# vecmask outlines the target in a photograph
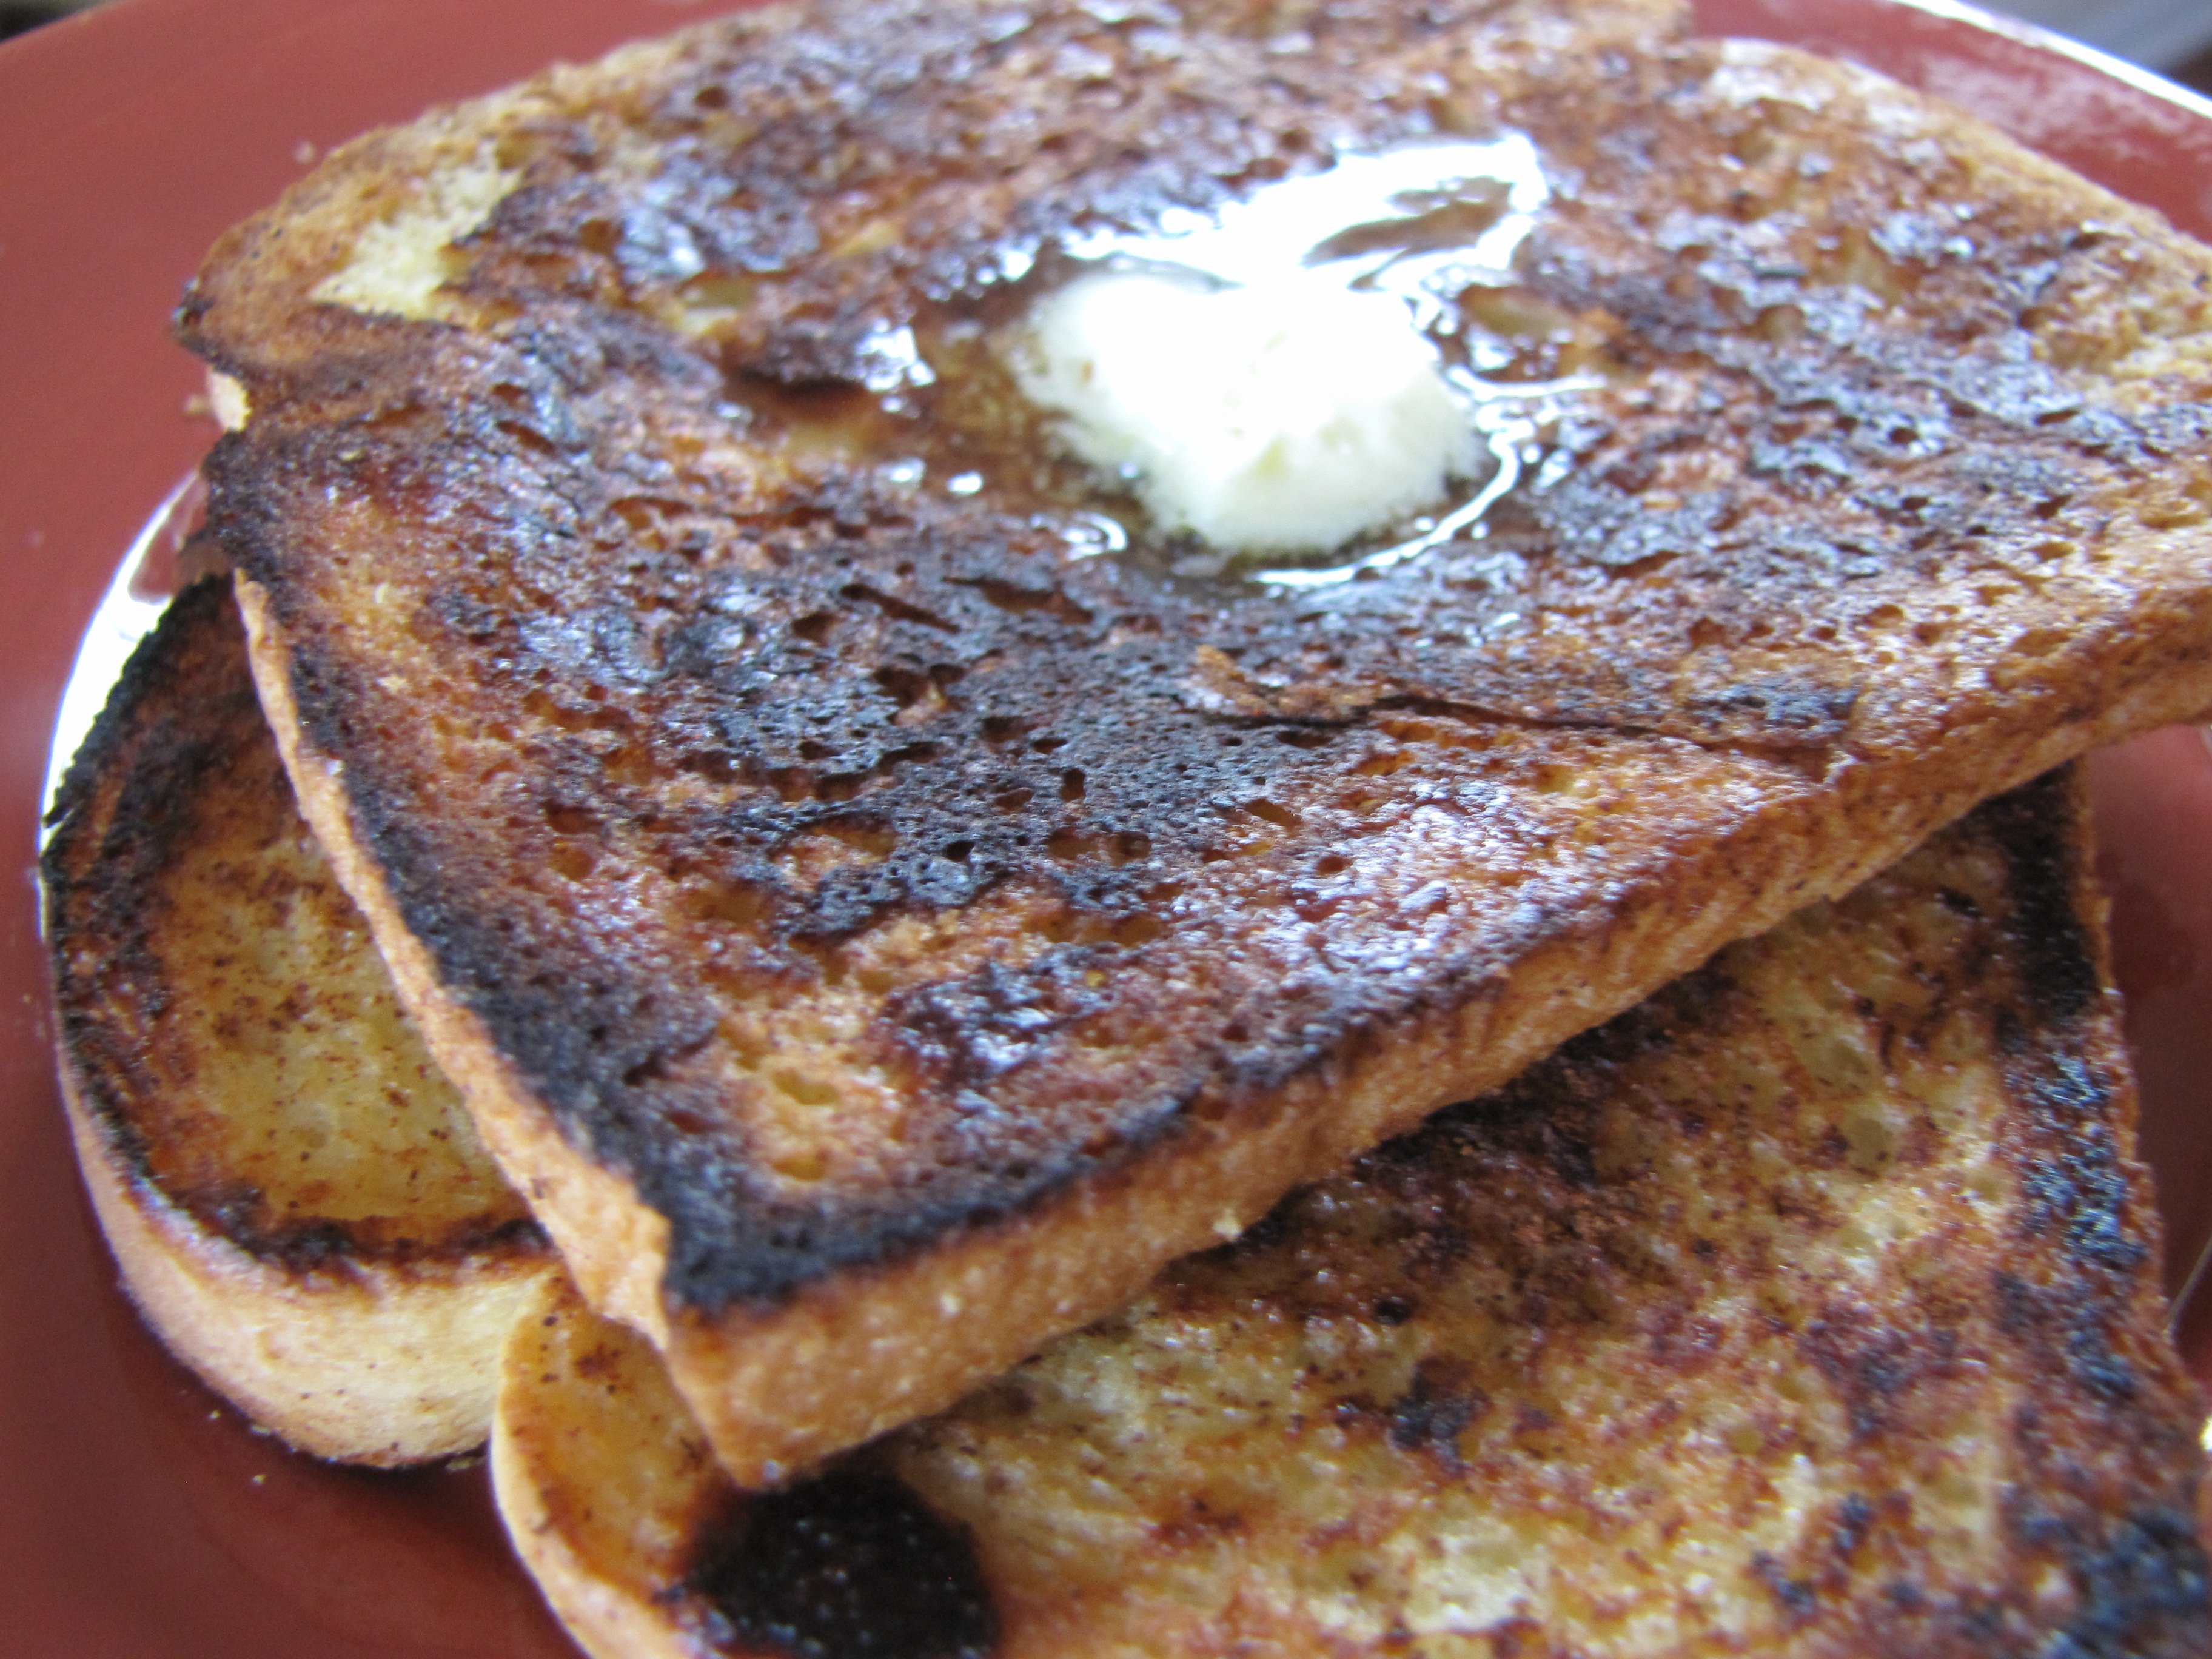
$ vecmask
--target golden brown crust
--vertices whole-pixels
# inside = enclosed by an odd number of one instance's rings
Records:
[[[1978,800],[2103,742],[2212,702],[2204,250],[1982,129],[1870,77],[1764,47],[1668,47],[1666,7],[1560,21],[1546,8],[1472,0],[1457,9],[1344,7],[1263,40],[1232,8],[1158,34],[1068,5],[1012,15],[887,4],[707,33],[373,142],[220,249],[184,313],[188,339],[249,384],[255,419],[215,457],[213,521],[255,599],[256,668],[312,819],[473,1108],[599,1304],[654,1334],[731,1466],[765,1480],[927,1409],[1136,1291],[1163,1261],[1262,1212],[1289,1183],[1511,1072],[1733,939],[1853,884]],[[1314,144],[1380,145],[1431,126],[1527,131],[1562,181],[1504,291],[1468,289],[1464,325],[1510,348],[1509,379],[1570,378],[1543,469],[1471,541],[1302,596],[1175,578],[1141,524],[1129,559],[1085,556],[1073,514],[1097,506],[961,344],[1008,252],[1320,165]],[[446,279],[371,316],[355,263],[416,222],[468,234],[432,247]],[[860,392],[902,327],[942,370],[912,422]],[[913,451],[938,478],[980,459],[981,493],[946,494],[875,465]]]
[[[253,1421],[300,1450],[319,1457],[386,1468],[454,1456],[484,1444],[497,1384],[496,1357],[516,1318],[549,1270],[542,1249],[399,1270],[380,1263],[313,1275],[256,1258],[167,1205],[157,1190],[132,1182],[84,1107],[65,1066],[64,1075],[78,1165],[131,1298],[170,1351]]]
[[[480,1445],[487,1430],[498,1344],[547,1261],[541,1234],[484,1153],[465,1113],[399,1012],[361,921],[298,818],[254,695],[227,580],[188,590],[137,655],[64,786],[42,870],[56,981],[61,1072],[81,1168],[127,1288],[170,1348],[262,1425],[315,1455],[383,1465],[450,1455]]]
[[[726,1483],[704,1437],[690,1422],[648,1346],[629,1333],[594,1319],[568,1285],[556,1274],[513,1326],[501,1367],[503,1409],[494,1416],[490,1465],[501,1514],[519,1553],[569,1634],[596,1659],[696,1659],[697,1650],[640,1585],[677,1582],[688,1568],[689,1535],[721,1503]],[[587,1389],[558,1386],[580,1376],[594,1380]]]
[[[2076,784],[2054,778],[1992,804],[1866,886],[1723,956],[1522,1077],[1295,1197],[1237,1244],[1173,1266],[1133,1308],[1066,1340],[959,1405],[772,1498],[736,1494],[647,1346],[556,1290],[509,1351],[494,1453],[500,1496],[525,1559],[589,1649],[724,1655],[861,1651],[908,1659],[1446,1653],[1681,1659],[1730,1654],[1978,1659],[2090,1652],[2178,1659],[2212,1643],[2203,1550],[2193,1530],[2201,1407],[2164,1334],[2154,1210],[2132,1149],[2133,1104]]]

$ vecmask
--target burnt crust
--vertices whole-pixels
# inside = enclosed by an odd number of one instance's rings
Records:
[[[708,1650],[793,1659],[836,1659],[864,1653],[872,1659],[990,1659],[999,1644],[998,1620],[966,1529],[932,1514],[904,1484],[880,1471],[855,1466],[842,1468],[787,1492],[738,1503],[720,1526],[701,1534],[698,1561],[681,1589],[701,1609],[701,1636]]]
[[[249,386],[256,417],[210,459],[212,528],[264,600],[307,763],[341,763],[347,830],[450,994],[578,1152],[624,1177],[668,1228],[665,1301],[686,1318],[769,1311],[842,1271],[895,1264],[1119,1174],[1380,1047],[1388,1032],[1479,1005],[1539,945],[1597,938],[1702,868],[1795,870],[1736,932],[1842,884],[1984,794],[2129,725],[2188,713],[2210,691],[2206,371],[2185,343],[2204,319],[2204,253],[2154,219],[1885,84],[1781,54],[1668,45],[1662,9],[1591,15],[1589,50],[1547,47],[1538,8],[1478,3],[1255,16],[852,5],[736,21],[425,128],[450,148],[477,135],[524,182],[460,247],[441,319],[411,322],[310,305],[319,201],[410,161],[407,134],[373,140],[219,250],[180,313],[186,342]],[[1566,398],[1551,448],[1565,475],[1501,507],[1487,537],[1304,599],[1176,579],[1147,556],[1079,556],[1065,471],[1008,463],[972,498],[896,486],[868,461],[912,451],[933,468],[1036,453],[947,392],[851,464],[808,459],[785,441],[823,399],[871,374],[870,341],[995,304],[1006,255],[1073,223],[1133,223],[1411,133],[1528,131],[1574,187],[1530,238],[1512,299],[1548,320],[1514,362],[1528,380],[1595,364],[1608,388]],[[743,284],[741,315],[702,344],[668,323],[703,280]],[[784,1055],[832,1053],[842,1080],[775,1081]],[[836,1043],[809,1041],[790,1012],[835,1008]],[[1152,66],[1092,79],[1083,51]],[[1637,989],[1685,965],[1661,951]]]
[[[338,988],[261,984],[243,962],[208,971],[187,937],[196,884],[235,911],[246,927],[279,927],[297,911],[354,913],[319,856],[295,864],[274,849],[304,834],[246,667],[243,635],[227,577],[210,577],[185,589],[135,652],[58,790],[40,869],[63,1056],[76,1097],[123,1177],[149,1205],[184,1216],[204,1234],[304,1282],[371,1267],[403,1277],[416,1267],[443,1275],[470,1258],[528,1258],[544,1249],[544,1234],[520,1200],[500,1184],[480,1149],[459,1156],[441,1143],[410,1149],[422,1168],[410,1202],[391,1214],[334,1214],[319,1202],[312,1169],[288,1179],[289,1154],[274,1170],[274,1192],[249,1178],[222,1125],[228,1103],[202,1099],[212,1043],[246,1040],[245,1022],[277,1037],[300,1025],[351,1019],[356,1011]],[[357,950],[370,948],[356,915]]]

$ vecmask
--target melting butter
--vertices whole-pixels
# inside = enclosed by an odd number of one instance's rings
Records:
[[[1097,233],[1071,239],[1066,251],[1091,268],[1036,303],[1011,355],[1024,395],[1059,415],[1068,446],[1093,466],[1132,488],[1164,528],[1188,531],[1245,563],[1325,554],[1437,508],[1418,525],[1414,539],[1359,562],[1395,562],[1463,530],[1519,476],[1530,390],[1495,386],[1439,348],[1458,330],[1457,296],[1472,285],[1509,282],[1511,259],[1550,196],[1539,155],[1525,134],[1481,141],[1448,140],[1340,158],[1327,170],[1273,182],[1210,215],[1175,210],[1148,234]],[[1291,581],[1331,578],[1311,569],[1280,573]]]
[[[1207,289],[1170,276],[1127,270],[1083,276],[1041,304],[1017,372],[1028,397],[1064,415],[1070,447],[1102,471],[1129,480],[1157,521],[1230,551],[1318,553],[1440,500],[1449,477],[1467,472],[1475,456],[1472,434],[1443,374],[1437,349],[1410,325],[1404,305],[1389,295],[1352,292],[1298,270],[1236,288]]]

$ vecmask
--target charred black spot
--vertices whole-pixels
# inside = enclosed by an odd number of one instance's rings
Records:
[[[986,1659],[1000,1644],[1000,1622],[965,1530],[932,1514],[903,1483],[881,1474],[845,1469],[750,1502],[735,1528],[716,1540],[685,1586],[707,1603],[708,1634],[717,1650],[799,1659]]]
[[[2062,1369],[2087,1395],[2109,1407],[2123,1407],[2136,1396],[2141,1384],[2133,1364],[2114,1347],[2110,1326],[2128,1316],[2124,1299],[2097,1294],[2070,1276],[2050,1285],[2033,1284],[2012,1273],[2002,1272],[1993,1276],[2001,1328],[2055,1370]]]
[[[1790,1577],[1776,1557],[1763,1550],[1753,1554],[1750,1571],[1765,1586],[1793,1621],[1810,1618],[1818,1609],[1819,1599],[1812,1580]]]
[[[1084,627],[1093,621],[1093,614],[1056,588],[1039,590],[1000,579],[979,577],[959,580],[976,591],[997,609],[1016,617],[1045,613],[1073,625]]]
[[[2045,1659],[2132,1659],[2140,1655],[2212,1651],[2212,1599],[2208,1599],[2207,1558],[2191,1514],[2179,1508],[2142,1507],[2118,1519],[2103,1538],[2084,1538],[2083,1527],[2045,1514],[2020,1524],[2025,1540],[2058,1554],[2081,1598],[2080,1609],[2066,1629],[2040,1651]]]
[[[1881,1324],[1864,1310],[1847,1305],[1832,1307],[1807,1326],[1798,1346],[1847,1403],[1854,1437],[1864,1439],[1884,1432],[1898,1415],[1905,1396],[1927,1376],[1947,1368],[1954,1338],[1946,1330],[1901,1330]]]
[[[349,1231],[342,1224],[322,1218],[286,1224],[271,1219],[265,1197],[258,1188],[237,1187],[195,1195],[191,1208],[216,1231],[252,1255],[295,1270],[310,1272],[333,1265],[354,1255]]]
[[[1217,1248],[1224,1255],[1232,1253],[1255,1253],[1275,1249],[1296,1235],[1297,1224],[1296,1212],[1302,1194],[1295,1194],[1280,1203],[1231,1242]]]
[[[2113,1346],[2109,1334],[2101,1324],[2084,1321],[2075,1328],[2065,1342],[2069,1372],[2087,1390],[2109,1405],[2118,1406],[2134,1399],[2140,1387],[2134,1367]]]
[[[2080,888],[2075,846],[2069,838],[2050,835],[2048,827],[2069,810],[2064,793],[2073,787],[2064,775],[2054,773],[2000,798],[1985,808],[1986,820],[2007,854],[2011,906],[2008,941],[2019,969],[2032,1022],[2057,1023],[2079,1018],[2100,994],[2098,960],[2079,909]]]
[[[117,1049],[98,1007],[98,980],[80,982],[70,944],[96,941],[102,968],[139,997],[164,997],[162,963],[143,935],[162,873],[188,843],[197,822],[195,780],[236,764],[240,734],[253,732],[257,702],[245,668],[227,582],[210,579],[185,588],[129,658],[109,699],[68,767],[46,821],[55,832],[40,860],[47,933],[55,951],[58,1006],[66,1043],[80,1058],[80,1079],[88,1106],[135,1176],[144,1180],[152,1173],[145,1136],[131,1117],[133,1057]],[[106,823],[99,811],[103,786],[118,772],[123,778]],[[232,641],[229,659],[210,644]]]
[[[1426,1358],[1417,1365],[1412,1387],[1386,1408],[1389,1442],[1397,1451],[1431,1455],[1450,1473],[1460,1473],[1465,1467],[1457,1445],[1460,1434],[1489,1407],[1490,1401],[1482,1390],[1468,1384],[1451,1364]]]
[[[2016,1063],[2008,1079],[2045,1133],[2041,1143],[2023,1159],[2021,1180],[2031,1204],[2021,1225],[2031,1236],[2059,1229],[2068,1253],[2079,1266],[2122,1276],[2134,1271],[2148,1249],[2130,1222],[2132,1188],[2118,1150],[2111,1087],[2097,1066],[2075,1055],[2061,1053],[2031,1070],[2027,1062]]]
[[[320,1220],[296,1223],[270,1220],[264,1206],[204,1210],[192,1194],[182,1206],[249,1255],[295,1273],[330,1272],[373,1263],[401,1268],[426,1261],[445,1261],[461,1255],[524,1252],[545,1249],[548,1239],[532,1218],[483,1214],[447,1225],[434,1233],[409,1234],[388,1225]]]
[[[1540,497],[1532,507],[1537,519],[1558,537],[1562,550],[1572,556],[1622,573],[1645,565],[1655,558],[1694,553],[1710,544],[1717,522],[1727,510],[1728,496],[1721,491],[1704,493],[1679,507],[1656,510],[1619,485],[1594,477],[1577,477]]]
[[[1846,1497],[1839,1507],[1837,1519],[1831,1534],[1832,1548],[1838,1557],[1847,1562],[1855,1556],[1874,1525],[1875,1513],[1873,1504],[1862,1494],[1851,1493]]]

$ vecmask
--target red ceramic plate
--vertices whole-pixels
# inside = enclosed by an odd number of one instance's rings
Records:
[[[377,1476],[315,1466],[254,1435],[162,1355],[125,1304],[78,1189],[55,1091],[31,877],[34,816],[52,716],[79,634],[133,533],[196,462],[209,430],[185,413],[198,370],[166,340],[167,311],[212,237],[298,176],[319,149],[363,129],[705,13],[672,0],[125,0],[0,46],[0,860],[16,874],[0,891],[0,1648],[42,1659],[550,1659],[573,1652],[507,1556],[477,1469]],[[2198,234],[2212,237],[2212,104],[1937,0],[1698,0],[1705,29],[1790,41],[1854,58],[1961,103]],[[2097,778],[2123,981],[2143,1080],[2145,1146],[2159,1176],[2177,1290],[2212,1231],[2212,755],[2197,732],[2174,732],[2100,758]],[[2183,1328],[2199,1374],[2212,1373],[2212,1308]]]

